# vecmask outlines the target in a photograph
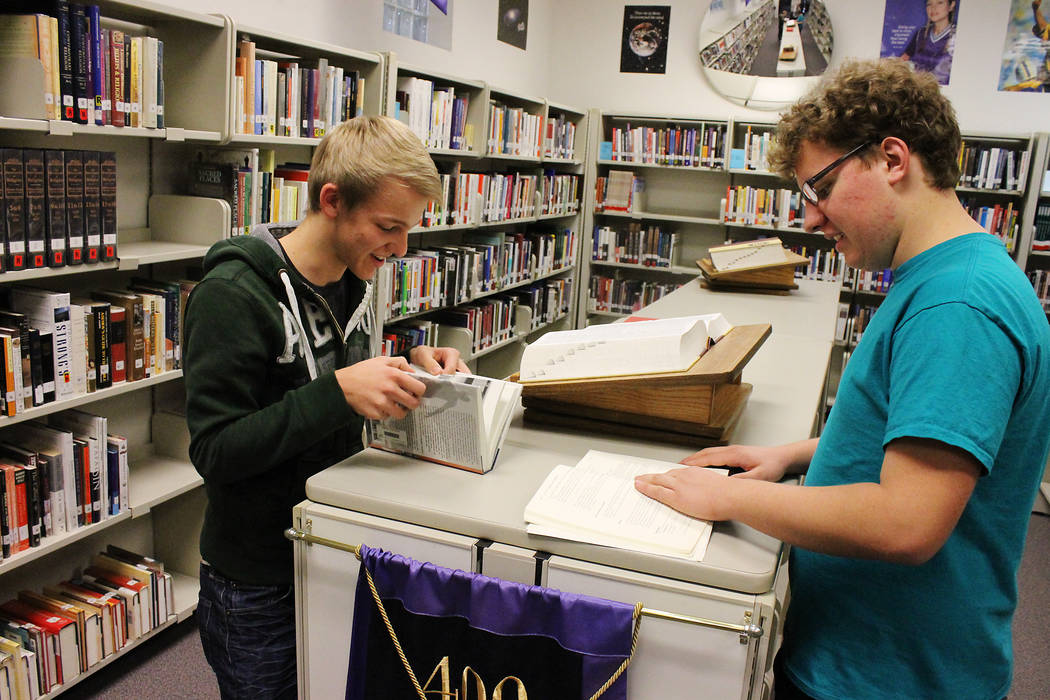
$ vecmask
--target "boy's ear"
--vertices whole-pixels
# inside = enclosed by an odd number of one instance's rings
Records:
[[[881,144],[881,148],[891,183],[895,183],[903,179],[909,167],[911,154],[908,145],[901,139],[894,137],[886,137]]]
[[[331,218],[335,218],[338,214],[340,210],[342,199],[340,194],[336,185],[332,183],[326,183],[321,187],[319,201],[321,212],[325,215]]]

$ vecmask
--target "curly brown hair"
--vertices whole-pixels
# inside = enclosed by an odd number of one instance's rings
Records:
[[[802,143],[807,141],[846,151],[866,142],[877,144],[892,135],[906,142],[912,153],[920,156],[928,185],[940,189],[951,189],[957,184],[960,172],[958,157],[961,147],[961,136],[952,105],[943,95],[935,78],[929,73],[915,71],[909,63],[895,58],[871,60],[851,60],[829,75],[809,94],[791,107],[780,120],[768,158],[770,169],[788,179],[793,179]]]

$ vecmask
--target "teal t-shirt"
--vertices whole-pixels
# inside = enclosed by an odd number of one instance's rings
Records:
[[[1012,675],[1011,621],[1017,598],[1016,582],[1030,511],[1047,456],[1050,427],[1050,326],[1028,280],[995,237],[980,232],[952,239],[912,258],[896,270],[892,288],[869,323],[842,376],[834,407],[807,473],[807,487],[879,481],[884,447],[901,436],[935,439],[968,451],[985,467],[958,524],[941,550],[927,564],[913,566],[824,555],[797,548],[792,550],[790,572],[791,598],[785,629],[785,666],[794,683],[817,699],[958,698],[997,700],[1007,695]]]

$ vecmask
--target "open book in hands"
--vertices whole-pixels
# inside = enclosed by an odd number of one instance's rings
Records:
[[[524,515],[528,533],[699,561],[703,559],[712,531],[712,523],[687,516],[638,492],[634,486],[634,477],[644,474],[663,472],[684,466],[675,463],[591,450],[574,466],[557,465],[526,506]]]
[[[519,380],[522,383],[687,371],[711,345],[731,330],[733,326],[719,313],[592,326],[576,330],[548,332],[526,347],[521,360]]]
[[[411,374],[427,386],[420,404],[403,419],[366,420],[366,430],[370,446],[421,458],[479,473],[485,473],[493,468],[506,434],[521,391],[521,386],[515,383],[464,373],[433,375],[413,365]]]

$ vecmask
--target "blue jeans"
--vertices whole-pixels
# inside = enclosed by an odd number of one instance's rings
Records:
[[[201,640],[206,659],[216,675],[223,700],[260,700],[297,698],[294,594],[292,586],[251,585],[228,579],[203,562],[200,569],[200,590],[197,614]]]

